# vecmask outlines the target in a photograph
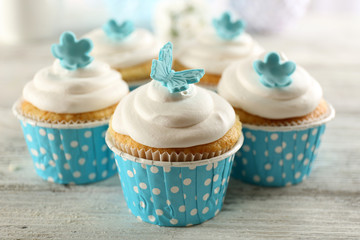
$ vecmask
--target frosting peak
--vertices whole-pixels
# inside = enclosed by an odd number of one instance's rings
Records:
[[[108,37],[104,31],[100,29],[96,29],[85,35],[85,37],[90,38],[93,42],[94,46],[92,54],[96,59],[103,61],[107,63],[112,67],[117,68],[125,68],[137,65],[145,62],[155,58],[161,46],[159,42],[155,38],[148,30],[144,29],[136,29],[129,35],[121,41]]]
[[[153,80],[149,83],[133,91],[122,100],[115,111],[112,122],[112,126],[115,131],[121,134],[128,135],[137,142],[147,146],[159,148],[181,148],[195,146],[209,143],[217,140],[224,136],[228,130],[232,127],[235,121],[235,114],[231,106],[222,98],[215,93],[194,85],[191,85],[187,91],[175,93],[170,93],[167,88],[163,86],[158,82]]]
[[[305,71],[301,66],[297,65],[291,76],[292,82],[286,86],[280,88],[276,87],[271,88],[265,85],[261,82],[260,77],[252,66],[255,60],[264,59],[264,53],[257,58],[253,58],[246,61],[240,61],[229,66],[224,72],[218,86],[218,90],[219,94],[229,101],[235,108],[240,108],[252,114],[266,118],[273,119],[282,119],[303,116],[313,111],[318,105],[322,97],[322,90],[318,82]],[[282,62],[288,59],[282,54],[279,55]]]
[[[117,72],[113,70],[106,64],[102,62],[94,61],[88,66],[74,70],[75,71],[65,69],[61,66],[59,60],[55,60],[53,65],[42,69],[36,73],[34,79],[25,85],[23,92],[23,98],[37,107],[42,110],[58,113],[79,113],[99,110],[115,104],[121,100],[129,91],[126,83],[121,79],[121,75]]]
[[[146,94],[150,101],[143,102],[135,105],[144,113],[143,115],[144,119],[161,126],[172,128],[181,128],[193,126],[205,120],[208,115],[210,114],[213,109],[213,101],[211,97],[203,92],[198,93],[198,89],[192,86],[186,95],[182,92],[173,94],[169,92],[157,82],[149,85]],[[186,105],[187,114],[174,114],[174,111],[178,111]],[[200,103],[194,106],[193,102]],[[155,112],[160,110],[160,114]]]
[[[214,29],[210,28],[201,33],[196,40],[187,46],[187,48],[182,51],[177,58],[183,65],[192,68],[204,68],[205,72],[215,74],[221,75],[225,68],[232,63],[242,59],[250,58],[263,52],[263,49],[254,41],[250,35],[245,32],[238,36],[230,40],[220,38],[216,33]]]

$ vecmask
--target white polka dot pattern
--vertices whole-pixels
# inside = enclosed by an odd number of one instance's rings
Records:
[[[89,149],[88,145],[84,145],[81,147],[82,151],[87,152]]]
[[[78,142],[74,140],[75,141],[71,141],[70,146],[74,148],[76,148],[78,146]]]
[[[153,215],[149,215],[148,217],[149,221],[154,222],[156,219]]]
[[[32,138],[31,135],[27,134],[26,137],[26,139],[30,142],[32,142]]]
[[[152,193],[155,195],[159,195],[161,192],[159,188],[153,188]]]
[[[64,184],[84,184],[99,181],[114,175],[117,171],[114,158],[111,157],[112,152],[107,148],[103,134],[108,128],[107,124],[91,128],[67,129],[63,129],[40,127],[28,124],[22,123],[22,127],[25,139],[33,160],[36,172],[39,176],[48,181]],[[102,150],[105,145],[105,151]]]
[[[139,185],[141,189],[147,189],[147,187],[146,183],[141,182]]]
[[[84,165],[86,160],[84,159],[86,158],[80,158],[78,161],[79,165]]]
[[[180,211],[178,212],[185,212],[185,206],[183,205],[181,205],[178,210]]]
[[[47,152],[45,148],[41,147],[40,148],[41,155],[42,153],[43,155],[47,153],[45,152]]]
[[[115,155],[116,164],[118,165],[124,195],[131,213],[139,217],[146,222],[163,226],[185,226],[189,224],[198,224],[211,218],[220,211],[226,190],[234,156],[228,158],[221,161],[199,166],[170,167],[149,165],[139,163],[128,160],[124,161],[122,157]]]
[[[53,134],[51,133],[48,134],[48,139],[51,141],[53,141],[55,138]]]
[[[233,177],[244,181],[250,183],[263,186],[286,186],[287,183],[293,185],[300,182],[308,176],[311,170],[312,163],[316,157],[320,143],[320,140],[325,130],[325,125],[321,125],[309,129],[279,132],[270,132],[258,130],[254,130],[244,127],[244,131],[245,137],[243,146],[235,157],[234,168],[232,172]]]
[[[179,190],[180,189],[176,186],[172,187],[171,187],[170,191],[173,193],[177,193]]]
[[[158,172],[159,171],[157,167],[156,166],[152,166],[150,169],[153,174],[154,172],[154,174]]]

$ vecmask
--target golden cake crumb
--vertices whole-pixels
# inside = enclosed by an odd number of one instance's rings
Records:
[[[35,120],[39,120],[48,122],[75,122],[77,121],[86,122],[105,119],[110,118],[116,108],[117,104],[111,106],[100,110],[89,112],[70,114],[65,113],[63,114],[46,111],[40,109],[36,107],[29,102],[23,101],[21,104],[21,110],[25,116],[31,116]]]
[[[314,111],[304,116],[300,117],[291,118],[283,119],[272,119],[262,118],[262,117],[251,114],[239,108],[234,108],[234,109],[236,113],[240,118],[242,123],[244,124],[248,124],[266,126],[276,126],[293,125],[297,125],[302,123],[303,122],[307,122],[312,120],[316,120],[320,118],[325,114],[327,113],[328,109],[328,105],[324,99],[323,98],[317,107]]]
[[[166,152],[170,154],[174,152],[177,153],[189,153],[193,154],[200,153],[209,153],[216,152],[220,151],[225,152],[231,149],[235,145],[242,134],[241,129],[241,123],[237,118],[232,128],[221,138],[213,142],[206,144],[185,148],[155,148],[144,145],[137,142],[127,135],[120,134],[116,132],[112,129],[111,121],[110,119],[109,130],[110,136],[111,136],[115,145],[119,147],[123,144],[132,148],[139,149],[147,151],[150,150],[153,152],[160,151],[158,152],[162,153]],[[131,155],[131,152],[127,152],[126,148],[120,149],[120,150],[125,152]]]

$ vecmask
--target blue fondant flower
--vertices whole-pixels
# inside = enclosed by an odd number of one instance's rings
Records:
[[[106,35],[110,38],[117,41],[120,41],[124,39],[130,35],[134,30],[135,29],[134,26],[133,22],[129,21],[124,21],[123,23],[119,24],[113,18],[103,25],[103,29]]]
[[[292,82],[292,78],[290,77],[296,69],[296,65],[293,61],[289,61],[281,63],[279,54],[273,52],[269,52],[265,57],[264,62],[260,60],[254,61],[253,66],[255,70],[260,77],[260,81],[263,85],[267,87],[272,88],[278,87],[279,88],[289,86]]]
[[[184,91],[189,88],[189,84],[193,84],[199,82],[205,73],[203,69],[195,69],[187,70],[176,72],[172,69],[172,51],[173,47],[171,42],[169,42],[163,46],[160,51],[158,60],[153,59],[152,63],[151,74],[150,73],[151,78],[155,80],[160,82],[163,86],[167,87],[170,93],[174,93]]]
[[[75,70],[79,68],[83,68],[92,62],[93,58],[89,54],[93,47],[92,41],[90,39],[86,39],[76,40],[74,33],[70,32],[64,32],[60,37],[60,44],[52,44],[51,51],[54,57],[59,59],[62,67],[69,70]]]
[[[231,20],[231,16],[229,12],[226,12],[222,14],[222,16],[218,19],[213,19],[213,25],[216,31],[217,35],[223,39],[228,40],[234,39],[234,38],[238,36],[244,31],[245,27],[245,22],[241,20],[237,20],[233,22]]]

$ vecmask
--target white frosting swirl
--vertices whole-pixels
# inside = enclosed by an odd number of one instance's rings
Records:
[[[235,108],[240,108],[251,114],[271,119],[282,119],[303,116],[315,110],[322,98],[322,90],[318,82],[305,71],[301,66],[297,65],[295,72],[290,76],[293,80],[289,86],[281,88],[269,88],[263,85],[259,80],[259,76],[255,71],[253,67],[253,61],[259,59],[263,61],[265,54],[263,54],[257,58],[232,64],[224,72],[218,86],[218,90],[219,94],[229,101]],[[281,53],[281,61],[287,61],[286,57]]]
[[[234,62],[251,57],[256,56],[262,52],[263,52],[263,48],[256,43],[249,34],[243,33],[237,37],[231,40],[225,40],[218,37],[213,29],[206,30],[197,38],[197,40],[188,45],[181,51],[177,57],[178,61],[185,66],[191,68],[203,68],[208,73],[221,75],[225,68]]]
[[[112,67],[117,68],[124,68],[134,66],[156,58],[161,47],[161,45],[149,31],[144,29],[137,29],[128,37],[121,41],[116,41],[106,36],[106,35],[102,29],[96,29],[91,32],[85,35],[84,37],[89,38],[93,41],[94,47],[91,53],[96,59],[103,61],[107,63]]]
[[[34,79],[26,84],[23,91],[23,98],[38,108],[42,110],[58,113],[79,113],[95,111],[108,107],[117,103],[129,92],[127,84],[122,80],[121,76],[117,71],[113,70],[106,63],[94,61],[89,65],[84,68],[80,68],[74,71],[67,70],[61,67],[59,60],[56,60],[53,65],[43,69],[36,73]]]
[[[235,121],[235,114],[233,109],[228,102],[215,93],[197,86],[192,85],[186,92],[172,94],[164,87],[159,83],[153,80],[149,83],[140,87],[132,92],[123,99],[118,106],[115,111],[112,122],[112,126],[115,131],[121,134],[129,136],[137,142],[147,146],[158,148],[182,148],[206,144],[217,140],[224,136],[228,130],[232,127]]]

